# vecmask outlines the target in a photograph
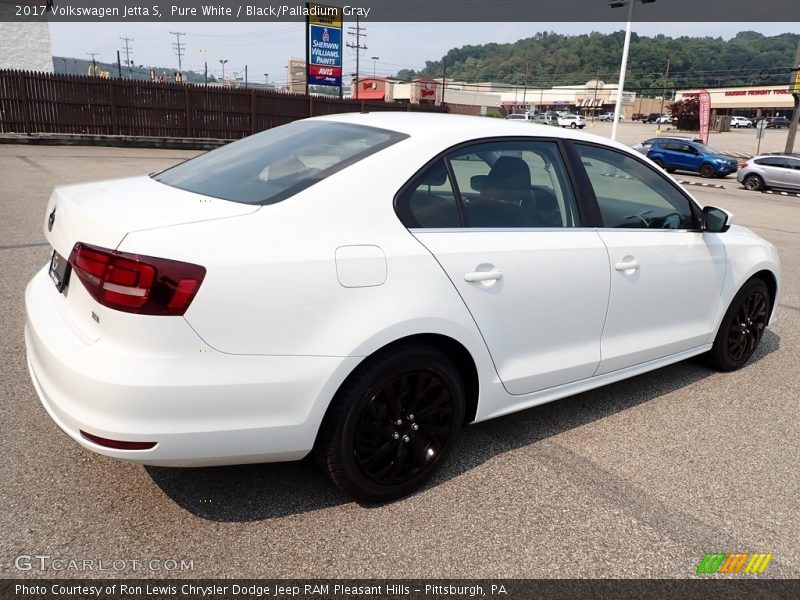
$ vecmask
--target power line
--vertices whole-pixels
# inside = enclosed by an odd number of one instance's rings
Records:
[[[358,85],[360,78],[360,52],[367,49],[367,46],[361,44],[361,38],[366,37],[366,33],[361,33],[366,29],[360,26],[359,16],[356,16],[356,26],[348,26],[348,35],[355,38],[355,44],[348,42],[347,47],[355,51],[356,59],[356,99],[358,99],[359,93]]]
[[[187,34],[183,32],[174,32],[170,31],[170,35],[171,34],[176,36],[176,43],[173,43],[172,46],[175,51],[178,58],[178,72],[182,74],[182,59],[184,51],[185,45],[186,44],[182,44],[180,38]]]
[[[125,42],[125,50],[126,60],[125,62],[127,66],[128,70],[129,78],[132,77],[132,71],[131,69],[132,65],[132,61],[130,57],[132,50],[129,45],[130,42],[135,41],[133,38],[121,37],[119,38]]]

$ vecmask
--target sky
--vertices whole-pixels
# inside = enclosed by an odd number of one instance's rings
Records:
[[[220,60],[226,60],[226,74],[243,73],[246,64],[250,81],[264,81],[267,73],[270,84],[285,85],[287,78],[286,63],[290,56],[304,58],[304,23],[141,23],[107,22],[103,23],[50,23],[53,55],[88,59],[88,53],[95,52],[99,61],[116,62],[116,52],[124,47],[121,37],[133,38],[131,57],[135,65],[177,67],[177,58],[172,47],[177,38],[169,32],[184,32],[180,42],[185,43],[184,70],[203,71],[204,61],[208,61],[209,73],[221,75]],[[532,36],[538,32],[549,31],[565,34],[579,34],[597,31],[603,33],[624,30],[625,23],[380,23],[362,22],[366,35],[366,50],[361,53],[361,74],[391,75],[404,68],[419,70],[425,67],[425,60],[438,60],[450,49],[470,44],[507,43]],[[671,37],[692,36],[734,37],[738,31],[753,30],[770,36],[800,30],[797,23],[653,23],[633,23],[633,31],[639,35],[652,36],[662,33]],[[349,50],[345,50],[343,74],[355,72],[355,55]]]

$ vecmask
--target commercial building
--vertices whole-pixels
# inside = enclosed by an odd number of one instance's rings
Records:
[[[787,83],[783,85],[755,86],[748,86],[682,90],[676,92],[676,101],[699,96],[702,91],[709,91],[712,109],[717,115],[739,115],[747,117],[774,116],[791,116],[794,105],[793,97]]]
[[[0,69],[10,69],[53,73],[54,69],[53,64],[50,32],[47,22],[4,22],[0,18]]]

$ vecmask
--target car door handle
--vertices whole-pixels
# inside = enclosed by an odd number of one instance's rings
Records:
[[[464,280],[468,282],[475,282],[494,281],[502,279],[503,275],[500,271],[492,270],[493,271],[470,272],[464,274]]]
[[[615,270],[622,271],[635,270],[639,268],[641,264],[637,260],[633,259],[633,260],[617,262],[615,265]]]

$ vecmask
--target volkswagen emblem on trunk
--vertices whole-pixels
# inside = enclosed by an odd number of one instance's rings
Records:
[[[48,231],[52,231],[54,224],[56,216],[57,207],[54,207],[52,211],[50,213],[48,219]]]

